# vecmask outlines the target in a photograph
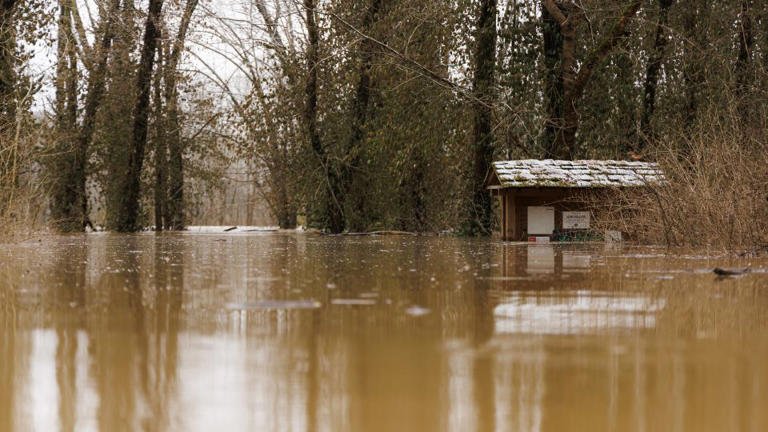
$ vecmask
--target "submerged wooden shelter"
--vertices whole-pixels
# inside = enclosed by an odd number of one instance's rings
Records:
[[[505,240],[524,240],[534,237],[550,237],[589,230],[592,210],[586,202],[577,198],[587,192],[600,192],[632,187],[646,187],[663,180],[663,175],[656,163],[607,160],[531,160],[495,161],[486,179],[486,186],[499,201],[501,238]]]

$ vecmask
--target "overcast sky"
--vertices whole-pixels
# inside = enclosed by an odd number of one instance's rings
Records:
[[[206,71],[210,65],[218,75],[234,83],[233,87],[240,91],[246,90],[242,76],[233,64],[205,47],[212,46],[223,53],[228,51],[227,46],[213,40],[202,26],[192,24],[188,38],[187,49],[193,53],[184,56],[184,63],[179,66],[184,69]],[[53,83],[56,65],[56,32],[52,30],[53,40],[39,40],[31,48],[34,54],[29,66],[29,73],[43,82],[43,89],[37,94],[33,110],[37,112],[50,111],[54,102],[55,94]],[[196,15],[197,20],[205,20],[205,24],[215,24],[216,20],[210,17],[211,12],[223,19],[231,18],[236,22],[246,18],[251,11],[244,7],[244,0],[213,0],[200,2]],[[83,21],[90,39],[89,43],[93,43],[89,13],[96,14],[95,0],[77,0]],[[163,10],[170,14],[171,26],[178,17],[178,8],[174,6],[175,0],[167,0]],[[145,1],[139,0],[138,4],[142,11],[146,10]],[[216,86],[211,85],[211,91],[217,91]],[[203,66],[203,62],[209,66]],[[52,26],[57,24],[53,21]]]

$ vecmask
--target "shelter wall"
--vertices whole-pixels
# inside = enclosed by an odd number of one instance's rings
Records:
[[[555,230],[562,231],[562,212],[567,211],[587,211],[591,210],[588,205],[577,199],[586,191],[582,189],[570,188],[508,188],[497,191],[500,198],[500,232],[502,239],[518,241],[527,239],[528,211],[528,206],[549,206],[555,208]]]

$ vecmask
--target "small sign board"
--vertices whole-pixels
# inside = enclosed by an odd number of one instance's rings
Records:
[[[621,242],[622,240],[622,235],[621,231],[610,230],[606,230],[605,233],[605,238],[606,242],[610,243],[614,243]]]
[[[586,211],[564,211],[562,214],[563,219],[562,224],[563,229],[590,229],[590,212]]]

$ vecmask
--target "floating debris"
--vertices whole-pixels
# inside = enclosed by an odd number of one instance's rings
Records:
[[[530,276],[497,276],[481,277],[483,276],[476,278],[479,280],[485,280],[498,282],[509,281],[522,281],[535,279]]]
[[[317,309],[322,307],[322,303],[314,300],[264,300],[262,301],[243,303],[227,303],[226,308],[230,310],[286,310],[291,309],[295,310],[300,309]]]
[[[415,305],[408,307],[405,311],[406,314],[411,316],[418,317],[427,315],[431,313],[430,309]]]
[[[750,272],[750,268],[748,267],[741,269],[729,269],[717,267],[712,271],[717,275],[723,277],[743,275]]]
[[[372,306],[377,304],[377,301],[374,299],[359,299],[361,298],[354,299],[350,299],[339,298],[331,300],[331,304],[334,305],[357,306]]]
[[[279,231],[279,227],[273,226],[226,226],[188,226],[185,233],[190,233],[219,234],[223,232],[232,233],[241,233],[264,232],[266,233]]]

